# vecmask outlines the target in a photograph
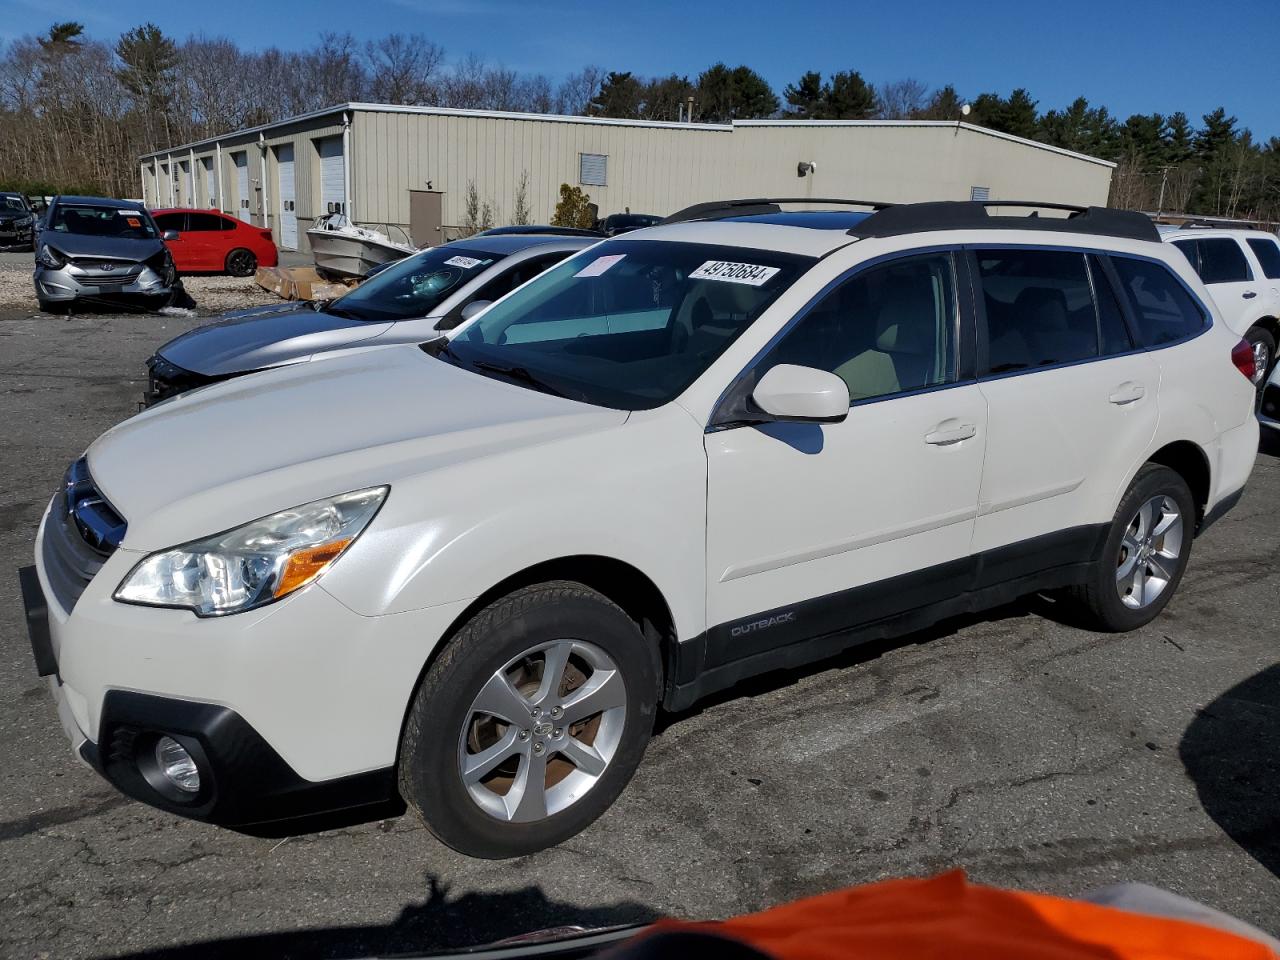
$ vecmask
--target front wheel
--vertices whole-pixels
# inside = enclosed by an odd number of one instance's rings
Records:
[[[578,583],[560,581],[523,588],[483,608],[454,636],[425,675],[411,707],[401,745],[399,776],[401,794],[438,838],[464,855],[493,859],[521,856],[557,844],[583,830],[609,807],[630,780],[641,759],[651,733],[658,698],[660,667],[656,651],[624,612],[602,595]]]
[[[1195,504],[1188,485],[1180,474],[1165,466],[1148,463],[1139,471],[1117,510],[1101,557],[1093,565],[1085,582],[1072,589],[1071,596],[1097,628],[1112,632],[1132,631],[1152,621],[1168,604],[1186,569],[1194,536],[1196,519]]]
[[[252,276],[257,268],[257,256],[251,251],[240,247],[228,253],[225,264],[227,273],[233,276],[240,277]]]

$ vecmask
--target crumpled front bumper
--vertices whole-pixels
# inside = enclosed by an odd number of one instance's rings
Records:
[[[69,303],[79,300],[130,300],[158,302],[170,299],[179,287],[176,271],[168,270],[163,274],[145,265],[136,274],[131,270],[121,270],[122,276],[117,279],[105,273],[92,273],[70,264],[56,270],[37,263],[33,278],[37,298],[43,303]]]

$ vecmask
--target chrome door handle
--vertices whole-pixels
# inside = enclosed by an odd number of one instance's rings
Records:
[[[938,424],[933,431],[925,435],[925,442],[934,445],[950,445],[974,437],[977,432],[976,425],[969,423],[961,423],[952,419]]]
[[[1256,291],[1247,291],[1242,294],[1243,299],[1254,299],[1257,295]]]
[[[1141,384],[1126,382],[1117,386],[1108,398],[1111,403],[1118,405],[1123,405],[1135,402],[1145,396],[1145,388]]]

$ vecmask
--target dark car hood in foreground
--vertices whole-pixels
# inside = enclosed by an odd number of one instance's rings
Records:
[[[41,241],[72,257],[93,257],[116,258],[141,262],[164,250],[164,243],[159,239],[140,239],[83,235],[46,230],[41,232]]]
[[[227,314],[213,322],[183,334],[160,347],[156,352],[166,360],[186,370],[208,376],[223,377],[308,359],[316,353],[354,346],[387,330],[391,323],[359,321],[316,311],[308,301],[289,301]]]

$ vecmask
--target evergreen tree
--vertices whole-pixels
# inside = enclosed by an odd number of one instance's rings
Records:
[[[629,72],[610,72],[606,76],[599,89],[588,105],[587,112],[590,116],[611,118],[636,119],[640,117],[643,100],[643,87],[640,81]]]
[[[826,119],[869,119],[876,116],[879,104],[874,88],[866,82],[857,70],[836,72],[824,90],[822,116]]]
[[[723,63],[717,63],[699,75],[697,85],[698,119],[707,122],[726,123],[736,119],[758,119],[775,115],[779,106],[778,99],[765,79],[744,64],[731,69]]]
[[[812,119],[820,116],[824,98],[824,89],[820,73],[813,71],[804,73],[797,84],[788,84],[784,91],[784,98],[788,106],[784,110],[784,115],[790,118],[803,119]]]

